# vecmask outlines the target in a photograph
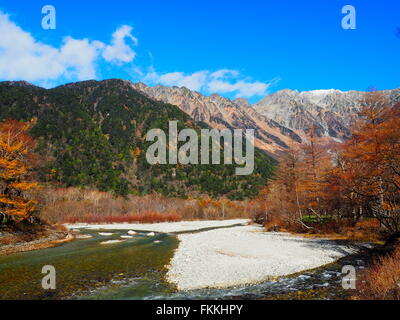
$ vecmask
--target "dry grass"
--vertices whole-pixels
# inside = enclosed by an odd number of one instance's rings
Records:
[[[0,245],[11,245],[20,242],[24,241],[23,237],[20,235],[21,236],[11,235],[6,235],[8,236],[0,237]],[[26,240],[29,241],[31,240]]]
[[[366,220],[361,220],[357,222],[355,226],[348,226],[342,229],[342,233],[347,239],[355,241],[362,241],[374,243],[380,243],[384,238],[379,221],[376,219],[364,219]]]
[[[344,220],[321,223],[307,224],[309,229],[296,222],[285,221],[281,217],[277,216],[272,218],[265,226],[266,230],[271,231],[275,231],[290,232],[296,234],[300,234],[307,238],[329,238],[335,240],[346,240],[367,242],[374,243],[380,243],[384,240],[385,236],[382,232],[379,221],[376,219],[363,219],[358,221],[355,225],[349,221]]]
[[[3,226],[0,230],[4,235],[0,237],[0,245],[12,245],[18,243],[22,243],[36,240],[48,234],[48,231],[45,225],[35,225],[23,222],[22,222],[8,226]]]
[[[361,275],[360,293],[359,298],[365,299],[394,300],[400,300],[400,246],[398,246],[392,254],[378,258],[373,265]]]

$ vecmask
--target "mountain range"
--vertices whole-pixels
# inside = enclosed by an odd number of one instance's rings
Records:
[[[238,99],[230,100],[217,94],[206,96],[183,87],[167,87],[159,85],[150,87],[142,83],[131,84],[133,88],[156,100],[158,100],[178,106],[181,110],[191,115],[194,119],[204,121],[212,127],[243,128],[251,128],[255,130],[256,146],[272,155],[279,157],[279,153],[292,145],[299,144],[306,140],[310,128],[314,128],[317,136],[338,141],[342,141],[349,138],[352,123],[357,117],[363,103],[365,92],[357,91],[321,90],[306,91],[302,92],[287,89],[268,95],[253,105],[250,105],[246,99]],[[400,102],[400,89],[381,91],[391,105]]]

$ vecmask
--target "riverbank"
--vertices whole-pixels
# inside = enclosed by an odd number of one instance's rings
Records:
[[[56,246],[69,242],[75,239],[74,235],[68,231],[60,230],[50,227],[45,227],[37,233],[30,234],[28,235],[21,232],[12,232],[6,231],[0,232],[0,255],[6,255],[23,252],[44,249]]]
[[[183,234],[178,235],[180,243],[168,268],[167,279],[176,285],[179,290],[188,290],[208,288],[220,288],[257,283],[315,268],[331,263],[347,255],[353,254],[358,251],[358,246],[336,242],[326,239],[312,239],[294,236],[287,233],[265,232],[261,226],[252,225],[206,231],[197,233]]]

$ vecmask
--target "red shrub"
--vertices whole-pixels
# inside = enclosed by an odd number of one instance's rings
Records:
[[[181,220],[181,216],[175,212],[165,213],[149,212],[139,214],[119,215],[113,215],[115,216],[107,215],[95,214],[79,216],[68,217],[67,216],[63,223],[146,223],[169,222],[175,222]]]

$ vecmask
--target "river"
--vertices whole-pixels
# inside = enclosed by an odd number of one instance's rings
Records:
[[[92,238],[73,241],[57,247],[9,255],[0,257],[0,299],[30,299],[34,300],[59,299],[271,299],[278,298],[289,299],[302,297],[336,299],[346,298],[351,293],[341,289],[341,267],[346,264],[351,264],[363,269],[363,255],[348,256],[335,263],[299,274],[257,284],[224,289],[209,289],[186,291],[179,291],[165,280],[166,267],[179,243],[175,234],[156,233],[155,236],[148,236],[144,231],[123,242],[108,244],[100,244],[109,240],[121,240],[120,236],[127,233],[123,230],[107,230],[112,236],[101,236],[98,231],[84,230],[83,234],[90,234]],[[51,265],[55,267],[57,288],[53,290],[43,290],[41,283],[44,276],[41,272],[43,265]]]

